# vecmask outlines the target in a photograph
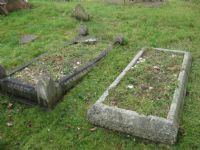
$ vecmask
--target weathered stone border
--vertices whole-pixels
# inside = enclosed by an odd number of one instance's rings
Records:
[[[146,116],[142,114],[138,114],[137,112],[123,109],[113,106],[108,106],[103,103],[109,94],[109,90],[117,86],[121,80],[131,68],[133,66],[137,63],[137,61],[144,53],[145,49],[141,50],[121,73],[116,79],[107,89],[94,105],[88,110],[88,120],[93,124],[97,125],[114,130],[130,134],[136,136],[151,140],[165,143],[174,144],[176,141],[179,126],[180,116],[186,92],[186,86],[187,80],[191,65],[192,58],[190,53],[182,51],[157,48],[154,50],[164,51],[174,53],[180,53],[184,54],[184,57],[182,65],[181,71],[178,78],[179,83],[178,87],[175,91],[174,95],[169,112],[167,118],[163,118],[155,116]]]
[[[46,55],[46,53],[45,53],[29,62],[19,67],[18,67],[9,73],[8,73],[6,77],[2,79],[0,79],[0,91],[11,94],[15,96],[23,98],[22,100],[26,102],[25,103],[29,102],[32,103],[30,104],[35,103],[48,108],[53,108],[54,106],[63,96],[69,89],[76,85],[77,82],[86,74],[103,58],[108,54],[110,50],[123,43],[119,43],[122,41],[117,41],[115,40],[107,49],[103,50],[101,54],[94,59],[83,67],[78,69],[73,73],[65,76],[61,79],[58,81],[54,81],[48,76],[45,77],[40,79],[36,86],[31,85],[18,80],[15,78],[11,77],[14,73],[21,70],[30,65],[44,55]]]

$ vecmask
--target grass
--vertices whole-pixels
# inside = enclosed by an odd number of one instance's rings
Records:
[[[93,59],[97,57],[102,51],[106,49],[109,45],[108,43],[98,42],[95,44],[89,44],[91,45],[85,44],[78,44],[61,48],[62,49],[55,49],[50,51],[45,55],[41,57],[35,62],[21,71],[17,72],[12,76],[24,82],[36,85],[38,80],[38,76],[40,76],[43,74],[47,74],[51,75],[54,80],[59,80],[63,78],[65,76],[70,74],[76,70],[77,69],[84,66],[85,65]]]
[[[199,135],[200,117],[199,113],[200,103],[200,77],[199,64],[200,53],[199,49],[200,45],[200,4],[178,0],[170,0],[166,5],[159,8],[151,8],[140,5],[126,6],[110,5],[106,5],[101,2],[88,1],[83,3],[87,10],[93,17],[91,21],[86,23],[89,28],[91,34],[110,40],[118,33],[122,33],[128,41],[128,45],[121,47],[110,52],[108,56],[95,67],[78,85],[65,95],[63,99],[52,112],[48,112],[37,106],[31,107],[15,102],[13,97],[9,96],[0,96],[0,149],[7,150],[45,149],[49,150],[64,149],[80,150],[101,149],[110,150],[123,149],[127,150],[134,149],[200,149]],[[130,61],[141,47],[159,47],[171,49],[178,49],[190,51],[193,56],[193,64],[187,88],[187,95],[182,116],[179,136],[177,144],[173,146],[158,144],[123,134],[100,128],[93,132],[89,130],[95,126],[87,122],[86,113],[89,107],[94,104],[99,97]],[[68,2],[70,3],[32,0],[34,8],[30,10],[24,10],[11,13],[8,17],[0,16],[0,64],[4,65],[8,70],[50,49],[55,49],[60,47],[64,42],[74,36],[74,31],[80,24],[80,22],[70,17],[70,14],[77,2]],[[35,42],[25,45],[18,45],[18,39],[25,34],[34,34],[40,36]],[[8,127],[5,123],[13,121],[13,127]],[[6,108],[10,102],[13,103],[13,109]]]
[[[105,104],[112,106],[116,106],[117,107],[134,111],[146,115],[151,115],[158,116],[166,118],[172,101],[174,92],[177,87],[178,80],[178,75],[179,75],[183,58],[183,55],[174,55],[173,53],[165,52],[149,49],[148,49],[138,61],[138,64],[137,64],[129,70],[125,76],[118,85],[109,92],[109,95],[105,101]]]

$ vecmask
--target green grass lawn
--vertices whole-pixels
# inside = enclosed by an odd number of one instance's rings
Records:
[[[200,4],[178,0],[170,0],[166,5],[159,8],[150,8],[146,6],[139,5],[129,6],[106,5],[101,2],[96,2],[88,1],[83,3],[87,10],[93,17],[91,21],[86,23],[90,30],[90,33],[102,38],[110,40],[118,33],[122,33],[128,41],[128,45],[120,47],[114,50],[89,73],[78,85],[65,95],[62,101],[58,104],[54,110],[50,112],[36,106],[30,107],[15,102],[13,97],[4,96],[0,96],[0,149],[4,150],[23,150],[27,149],[46,150],[63,150],[67,149],[72,150],[89,150],[97,149],[101,150],[132,149],[200,149],[200,117],[199,113],[200,105],[200,48]],[[87,121],[86,114],[89,107],[95,103],[95,102],[107,87],[119,74],[134,56],[142,47],[157,47],[186,50],[191,52],[193,56],[193,63],[188,85],[187,90],[187,95],[182,116],[179,135],[177,144],[173,146],[158,144],[123,134],[100,128],[95,131],[89,130],[95,127]],[[51,2],[39,0],[32,0],[33,5],[33,9],[29,10],[24,10],[12,13],[8,17],[0,16],[0,63],[8,69],[15,67],[48,50],[60,48],[65,41],[74,37],[76,29],[80,24],[80,22],[70,17],[72,11],[77,2]],[[18,44],[18,39],[25,34],[34,34],[40,37],[35,42],[24,45]],[[8,127],[6,123],[13,120],[13,127]],[[10,102],[13,103],[13,109],[9,110],[7,107]]]

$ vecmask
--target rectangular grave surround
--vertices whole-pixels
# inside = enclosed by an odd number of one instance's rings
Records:
[[[101,50],[98,50],[98,54],[90,60],[87,60],[84,64],[70,72],[66,74],[63,74],[62,77],[56,79],[52,77],[45,74],[42,78],[38,76],[36,76],[37,81],[34,81],[34,82],[29,79],[23,80],[26,76],[19,74],[21,72],[26,72],[29,66],[33,65],[35,62],[37,65],[39,59],[40,60],[46,59],[49,53],[53,53],[53,57],[54,56],[54,52],[47,52],[25,64],[16,68],[9,73],[6,78],[0,79],[0,91],[3,92],[19,97],[19,99],[15,99],[25,103],[38,104],[42,106],[47,108],[52,109],[55,105],[63,96],[67,91],[77,84],[78,81],[92,68],[103,58],[108,54],[108,52],[118,45],[118,42],[116,45],[110,44],[106,43],[108,44],[102,44],[106,46],[105,47],[105,48],[100,47],[96,47]],[[90,53],[89,48],[90,50],[90,46],[95,46],[93,45],[85,45],[85,47],[83,43],[84,48],[84,50],[82,46],[82,52],[87,51],[87,53]],[[77,59],[76,55],[82,55],[78,53],[74,56],[75,60]],[[19,78],[16,77],[16,74],[22,76]],[[64,69],[65,68],[69,66],[63,65]],[[62,50],[57,50],[58,54]],[[62,55],[58,55],[59,60]],[[31,73],[33,72],[34,74],[34,68]],[[69,54],[66,51],[65,54]],[[35,67],[34,65],[35,69],[38,69]]]
[[[146,115],[139,113],[135,111],[123,109],[116,106],[111,106],[104,103],[109,95],[109,91],[117,87],[117,86],[121,81],[130,69],[136,65],[138,60],[142,57],[146,49],[144,48],[138,53],[128,65],[108,88],[92,107],[88,111],[88,120],[93,124],[101,126],[110,129],[126,133],[132,135],[155,141],[164,143],[173,144],[176,142],[178,131],[181,113],[184,102],[184,98],[186,93],[186,87],[188,76],[190,70],[192,58],[190,53],[184,51],[163,49],[159,48],[154,48],[154,50],[159,51],[163,51],[167,53],[174,54],[183,54],[183,60],[178,78],[178,85],[174,92],[170,107],[168,113],[166,117],[161,117],[150,115]]]

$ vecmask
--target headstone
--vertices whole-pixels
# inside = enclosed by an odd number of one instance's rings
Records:
[[[125,42],[125,40],[123,36],[122,35],[118,35],[115,39],[113,43],[113,45],[120,44],[118,45],[123,45]]]
[[[89,33],[88,34],[88,30],[87,26],[83,25],[81,25],[79,29],[79,36],[87,36]]]
[[[74,17],[79,20],[84,21],[89,21],[90,20],[90,16],[87,14],[85,10],[81,4],[80,4],[76,5],[76,6],[72,14],[72,17]]]

